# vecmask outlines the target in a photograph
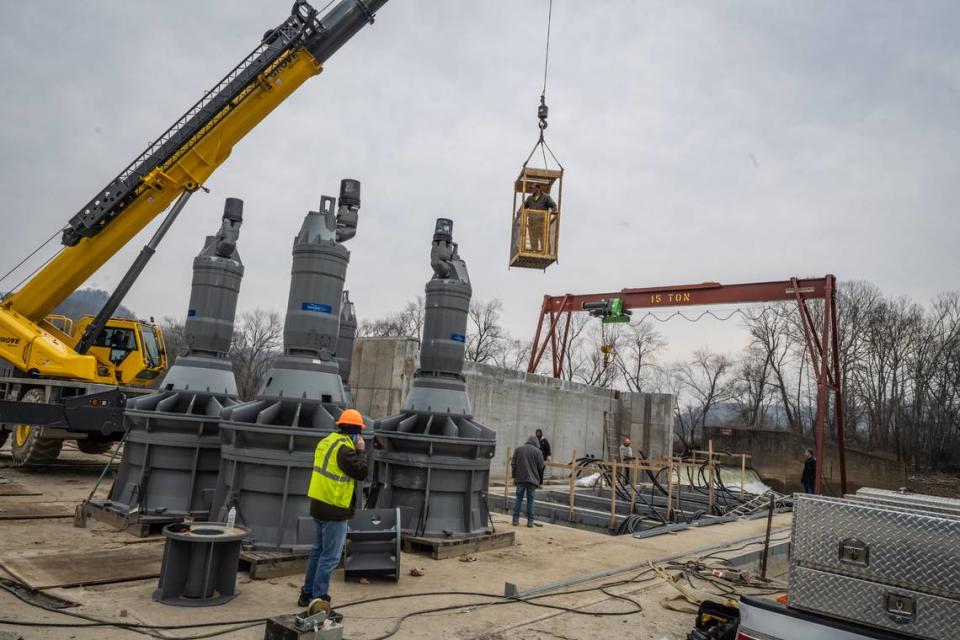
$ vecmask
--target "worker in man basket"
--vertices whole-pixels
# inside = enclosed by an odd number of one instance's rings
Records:
[[[316,446],[312,476],[307,494],[311,500],[310,512],[315,522],[316,534],[315,541],[309,556],[304,582],[298,601],[299,606],[308,606],[313,599],[318,598],[330,602],[329,587],[331,575],[339,563],[347,532],[348,520],[354,516],[356,493],[356,482],[366,478],[368,467],[364,441],[361,435],[365,425],[361,414],[352,408],[343,411],[337,421],[337,431],[323,438]]]
[[[529,249],[539,252],[544,251],[544,241],[547,212],[557,211],[557,204],[549,194],[549,185],[546,192],[540,184],[534,184],[532,193],[524,200],[524,208],[528,210],[527,219],[528,227]]]

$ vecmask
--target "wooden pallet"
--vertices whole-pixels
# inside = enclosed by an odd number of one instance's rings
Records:
[[[0,496],[37,496],[42,495],[42,493],[4,477],[0,476]]]
[[[13,552],[0,556],[0,566],[19,581],[35,590],[58,587],[62,588],[96,584],[103,584],[159,577],[163,547],[160,543],[89,551],[45,551]]]
[[[13,499],[0,501],[0,520],[16,520],[58,518],[67,518],[73,515],[70,505],[62,503],[40,503]]]
[[[286,552],[282,551],[265,551],[243,550],[240,555],[240,570],[248,572],[251,579],[263,580],[278,577],[298,574],[302,575],[305,572],[309,551]]]
[[[434,538],[413,536],[404,534],[402,538],[402,551],[409,553],[427,553],[434,559],[445,559],[475,552],[486,551],[515,545],[515,531],[505,531],[464,538]]]

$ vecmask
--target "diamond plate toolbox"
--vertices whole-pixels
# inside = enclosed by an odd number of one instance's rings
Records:
[[[921,504],[895,501],[883,495],[876,502],[859,495],[849,499],[801,495],[795,498],[790,579],[790,606],[929,638],[957,638],[956,626],[960,621],[960,515],[929,511]],[[950,635],[939,626],[941,617],[952,622]]]
[[[795,501],[794,508],[792,563],[805,567],[960,599],[960,518],[946,515],[830,497],[799,495]]]
[[[861,488],[857,493],[846,497],[893,506],[901,506],[908,509],[915,509],[954,515],[960,517],[960,500],[951,498],[869,488]]]
[[[796,566],[792,566],[790,578],[790,606],[929,640],[956,640],[957,626],[960,621],[960,601],[859,579]]]

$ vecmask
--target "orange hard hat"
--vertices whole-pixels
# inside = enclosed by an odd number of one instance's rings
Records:
[[[624,445],[628,446],[632,444],[632,442],[630,438],[625,438],[624,441]]]
[[[360,412],[354,409],[346,409],[341,414],[337,420],[336,424],[339,426],[353,426],[360,427],[361,429],[365,428],[365,423]]]

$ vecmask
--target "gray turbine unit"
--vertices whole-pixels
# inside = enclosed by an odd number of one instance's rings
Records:
[[[438,218],[431,253],[432,279],[426,284],[425,314],[419,367],[400,414],[375,422],[375,434],[379,447],[375,475],[378,508],[400,508],[402,531],[406,534],[435,537],[463,537],[481,534],[489,529],[488,489],[490,462],[495,452],[496,432],[474,421],[462,371],[464,358],[466,325],[472,291],[465,263],[458,255],[457,244],[452,241],[452,221]]]
[[[336,350],[337,361],[346,399],[346,404],[349,408],[354,406],[354,402],[349,384],[349,379],[351,370],[353,346],[355,341],[358,326],[353,302],[349,298],[349,291],[344,291],[341,305],[339,337]]]
[[[293,265],[284,332],[284,353],[267,373],[265,385],[255,400],[224,409],[220,427],[222,440],[220,472],[212,511],[222,522],[232,506],[237,508],[237,522],[252,530],[253,548],[264,550],[305,550],[313,544],[314,529],[307,494],[316,444],[335,429],[335,422],[347,404],[336,356],[343,289],[350,252],[341,244],[355,235],[360,204],[360,182],[353,180],[342,180],[338,211],[333,197],[322,196],[320,211],[308,213],[293,244]]]
[[[192,288],[185,325],[186,351],[180,354],[163,381],[162,389],[189,389],[231,396],[237,396],[237,387],[233,370],[228,355],[233,333],[237,301],[244,268],[236,247],[242,220],[243,201],[236,198],[227,198],[220,231],[216,236],[208,236],[200,253],[194,260]]]
[[[164,379],[159,392],[129,399],[126,411],[128,427],[121,464],[107,501],[90,501],[90,515],[148,525],[179,521],[186,517],[206,519],[209,514],[219,468],[220,450],[219,420],[221,410],[236,403],[236,385],[232,367],[227,355],[232,335],[238,295],[244,269],[236,247],[242,220],[243,201],[235,198],[227,198],[221,228],[216,235],[207,237],[200,253],[193,261],[193,277],[189,308],[185,325],[186,347]]]

